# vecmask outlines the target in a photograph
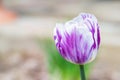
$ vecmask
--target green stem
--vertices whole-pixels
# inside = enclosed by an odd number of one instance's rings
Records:
[[[79,66],[80,68],[81,80],[86,80],[85,74],[84,65],[81,65]]]

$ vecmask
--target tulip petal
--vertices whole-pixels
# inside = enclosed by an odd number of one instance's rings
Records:
[[[66,60],[76,64],[84,64],[89,62],[95,59],[100,43],[100,36],[99,25],[98,25],[96,17],[94,15],[86,13],[81,13],[80,15],[72,20],[69,21],[64,24],[56,24],[56,28],[54,30],[54,38],[56,46],[58,50],[62,57],[64,57]]]

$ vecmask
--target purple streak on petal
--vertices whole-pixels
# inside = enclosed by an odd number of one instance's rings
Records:
[[[96,48],[95,38],[94,37],[95,31],[94,26],[95,28],[95,23],[93,21],[93,25],[89,20],[87,20],[92,28],[91,30],[90,28],[90,30],[92,34],[93,40],[94,42],[90,49],[88,56],[89,57],[90,56],[92,51]]]
[[[80,64],[81,62],[82,64],[82,61],[80,57],[80,56],[77,55],[77,59],[76,63]]]
[[[54,40],[56,40],[57,36],[56,38],[56,34],[54,37]]]
[[[84,13],[81,14],[81,15],[84,21],[86,18],[92,18],[92,15]]]
[[[63,38],[61,43],[60,41],[59,43],[59,47],[58,47],[61,55],[66,59],[68,56],[67,56],[70,52],[69,46],[66,42],[66,40],[65,42]]]
[[[92,26],[93,40],[94,40],[93,47],[95,49],[96,48],[96,43],[95,43],[96,41],[95,40],[94,34],[95,34],[95,29],[94,28],[95,27],[95,23],[93,22],[93,26]],[[94,27],[93,26],[94,26]]]
[[[82,57],[82,62],[85,63],[87,59],[87,55],[85,53]]]
[[[78,35],[76,35],[75,45],[77,57],[77,63],[83,63],[82,58],[83,54],[82,56],[82,51],[81,50],[83,49],[79,49],[82,47],[78,47],[81,45],[77,43],[81,43],[82,45],[82,42],[81,42],[83,38],[82,33],[80,36],[79,34],[79,38]],[[77,37],[80,39],[77,40]]]
[[[82,14],[81,17],[82,15],[83,21],[86,17],[86,15]]]
[[[66,41],[65,45],[67,46],[69,53],[68,51],[69,56],[74,63],[75,61],[75,54],[77,53],[73,53],[74,46],[75,38],[75,31],[73,29],[73,32],[69,33],[71,34],[65,33],[66,39],[65,43]]]
[[[66,60],[67,54],[66,48],[64,44],[60,44],[61,46],[61,51],[60,52],[61,56],[65,58]]]
[[[72,32],[70,36],[67,32],[65,33],[66,39],[66,43],[70,46],[68,47],[73,48],[72,39],[72,38],[74,35],[73,36]]]
[[[77,59],[78,55],[79,53],[80,55],[79,51],[77,49],[77,45],[78,43],[76,33],[76,29],[75,27],[72,33],[71,42],[72,40],[73,49],[76,51],[72,54],[74,54],[74,60],[77,64],[79,62],[77,61],[81,61]],[[80,57],[81,55],[78,56]]]
[[[56,32],[57,34],[58,42],[62,42],[61,41],[62,36],[60,34],[58,30]]]
[[[85,41],[84,43],[85,45],[83,47],[84,50],[82,58],[83,62],[84,64],[88,58],[88,52],[89,54],[88,45],[88,41]]]
[[[72,35],[69,35],[66,31],[64,34],[65,38],[63,39],[62,40],[61,46],[62,50],[61,52],[60,52],[63,57],[68,60],[70,57],[70,61],[71,59],[74,63],[75,61],[74,62],[75,58],[74,60],[74,54],[72,52],[73,49],[72,40],[71,41],[72,37],[71,39]],[[64,52],[64,53],[63,54],[63,52]]]
[[[62,38],[58,30],[56,32],[55,38],[56,38],[58,42],[57,41],[56,45],[59,50],[61,39]]]
[[[88,43],[85,43],[84,50],[87,50],[88,48]]]
[[[100,33],[98,24],[97,23],[98,28],[97,29],[97,37],[98,47],[99,49],[100,41]]]
[[[65,57],[66,57],[65,47],[64,49],[61,43],[62,36],[61,35],[58,29],[56,29],[56,37],[55,37],[57,40],[56,46],[58,50],[64,58]]]
[[[95,23],[93,21],[93,25],[90,20],[87,20],[91,26],[92,29],[89,31],[91,31],[94,42],[92,47],[95,48],[96,48],[96,45],[94,35],[95,31],[94,26],[95,28]]]

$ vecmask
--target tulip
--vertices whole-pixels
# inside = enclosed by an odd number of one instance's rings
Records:
[[[100,43],[100,34],[98,22],[95,16],[91,14],[87,13],[81,13],[80,15],[72,20],[69,21],[65,23],[57,23],[56,26],[54,30],[54,38],[56,46],[56,47],[63,58],[64,58],[68,61],[76,64],[83,65],[90,62],[94,60],[97,54]]]

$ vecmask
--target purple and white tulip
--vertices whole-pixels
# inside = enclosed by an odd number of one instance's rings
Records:
[[[54,38],[56,46],[58,50],[62,57],[66,59],[66,60],[76,64],[81,64],[79,65],[85,64],[94,60],[97,54],[98,49],[100,44],[100,34],[99,27],[96,17],[94,15],[87,13],[81,13],[80,15],[72,20],[69,21],[63,24],[56,24],[56,26],[54,30]]]

